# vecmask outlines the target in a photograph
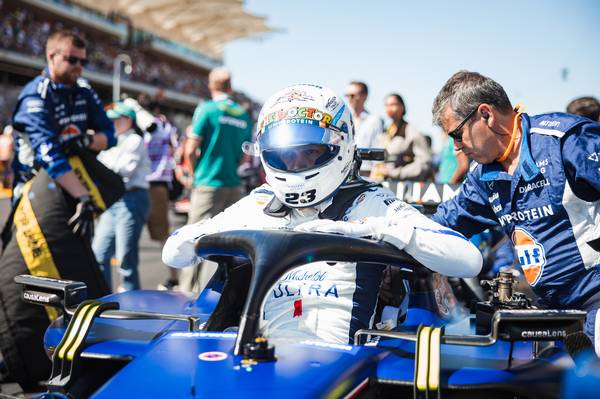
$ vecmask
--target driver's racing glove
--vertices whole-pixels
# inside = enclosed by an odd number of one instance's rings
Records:
[[[172,233],[164,245],[162,253],[162,261],[166,264],[172,267],[181,268],[195,265],[201,262],[202,258],[198,257],[195,252],[195,244],[198,238],[205,234],[201,227],[197,224],[193,224],[184,226]]]
[[[408,243],[412,235],[414,229],[412,225],[408,224],[403,228],[397,225],[392,227],[389,222],[385,217],[367,217],[358,222],[335,221],[326,219],[320,219],[311,221],[301,224],[295,228],[295,230],[308,232],[313,231],[320,232],[335,233],[353,237],[369,237],[375,240],[385,239],[402,251]],[[387,240],[388,236],[393,236],[393,240]]]
[[[334,233],[354,237],[371,237],[377,239],[382,225],[385,221],[383,217],[373,217],[371,218],[365,219],[364,223],[357,222],[335,221],[327,219],[319,219],[306,222],[299,225],[293,230],[297,231],[308,232],[314,231],[319,232]]]
[[[78,200],[75,211],[72,217],[68,220],[68,224],[71,228],[73,233],[90,241],[93,235],[94,225],[94,213],[100,211],[93,203],[89,195],[84,195],[76,199]]]
[[[472,277],[480,273],[482,262],[481,254],[478,249],[460,234],[443,227],[422,215],[418,211],[409,209],[401,213],[397,212],[390,217],[367,217],[355,222],[324,220],[316,220],[304,223],[296,227],[295,230],[302,231],[314,231],[341,234],[356,237],[370,237],[375,240],[381,240],[393,245],[400,250],[404,250],[422,264],[434,271],[448,276],[463,277]]]
[[[64,153],[68,156],[77,155],[81,154],[83,150],[88,148],[92,141],[92,136],[87,134],[81,134],[74,138],[64,142],[62,145],[62,149]]]

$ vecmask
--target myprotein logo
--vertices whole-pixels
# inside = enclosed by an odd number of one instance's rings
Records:
[[[533,287],[538,281],[543,273],[543,269],[546,263],[544,247],[529,233],[523,229],[517,227],[513,232],[511,238],[516,250],[519,261],[528,283]]]

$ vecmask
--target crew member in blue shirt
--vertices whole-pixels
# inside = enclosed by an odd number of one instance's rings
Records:
[[[433,220],[469,236],[499,225],[513,242],[526,279],[545,307],[580,309],[588,312],[584,331],[595,344],[596,353],[600,355],[600,319],[597,315],[600,301],[600,124],[589,119],[563,113],[553,113],[531,116],[523,113],[520,107],[513,108],[503,88],[493,80],[476,72],[460,71],[453,75],[445,84],[436,98],[432,109],[434,121],[455,140],[455,150],[463,153],[475,162],[457,196],[439,207]]]
[[[13,197],[13,203],[17,202],[22,193],[23,185],[35,175],[35,171],[43,168],[52,179],[78,202],[76,213],[70,222],[76,233],[84,234],[92,222],[93,208],[88,190],[79,180],[68,162],[68,155],[84,147],[97,152],[112,146],[115,142],[114,126],[104,111],[102,103],[97,94],[81,76],[84,67],[87,62],[85,42],[73,31],[64,30],[53,33],[49,38],[46,45],[47,66],[41,75],[35,78],[25,86],[20,94],[13,118],[13,124],[17,133],[13,166],[15,174]],[[91,129],[94,133],[88,134]]]

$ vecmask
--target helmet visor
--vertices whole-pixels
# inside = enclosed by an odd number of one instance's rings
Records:
[[[262,155],[264,162],[274,169],[285,172],[299,172],[306,171],[325,164],[335,157],[339,151],[339,146],[320,144],[310,144],[284,148],[278,148],[262,151]]]
[[[283,123],[265,131],[259,138],[259,148],[264,162],[272,168],[284,172],[302,172],[326,164],[336,156],[340,149],[338,144],[343,138],[341,134],[330,129],[310,124]]]

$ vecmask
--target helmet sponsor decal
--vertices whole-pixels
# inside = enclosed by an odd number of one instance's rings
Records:
[[[336,96],[331,96],[327,101],[325,107],[327,110],[332,111],[336,109],[340,102]]]
[[[296,101],[315,101],[315,98],[303,90],[297,89],[292,89],[292,90],[279,97],[275,100],[273,104],[277,104],[282,103]]]
[[[344,114],[345,106],[346,105],[342,105],[342,106],[338,111],[333,119],[332,123],[333,125],[337,125],[338,122],[343,115]],[[340,128],[341,131],[348,132],[348,128],[346,123],[344,122]],[[350,119],[352,118],[350,114]]]
[[[365,200],[366,196],[366,195],[367,194],[363,193],[358,196],[360,197],[357,197],[356,202],[357,205],[361,203]]]
[[[521,267],[528,282],[531,286],[535,286],[539,280],[543,273],[543,270],[546,263],[544,247],[529,233],[524,229],[517,227],[513,232],[511,238],[516,250]]]
[[[217,351],[213,351],[209,352],[204,352],[198,355],[199,360],[211,362],[220,361],[225,360],[228,356],[226,353]]]
[[[286,119],[299,120],[303,119],[317,121],[325,127],[329,125],[333,118],[330,114],[321,111],[312,107],[291,107],[293,108],[283,109],[269,114],[264,118],[263,118],[259,127],[258,131],[262,132],[272,124]]]

